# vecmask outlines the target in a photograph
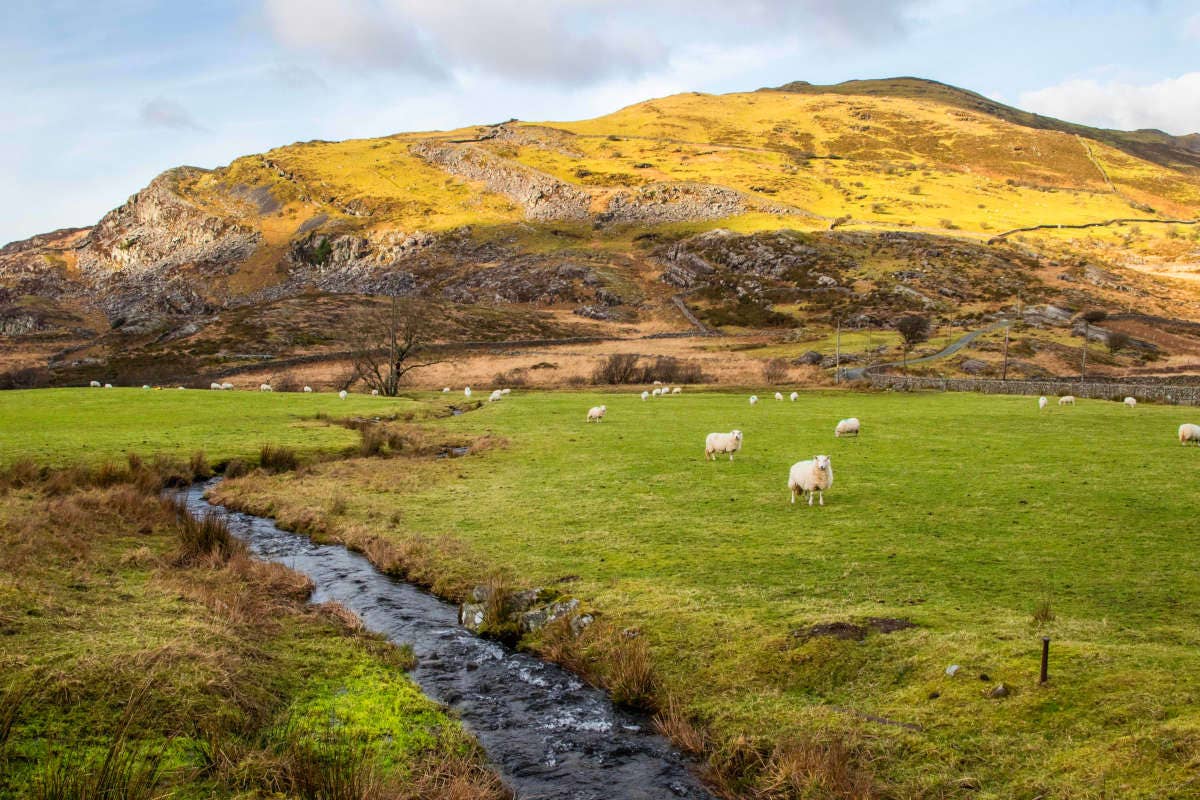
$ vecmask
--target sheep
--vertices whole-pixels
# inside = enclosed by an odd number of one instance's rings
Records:
[[[347,398],[348,394],[347,390],[344,389],[339,391],[338,395],[340,399],[344,400]]]
[[[105,389],[112,389],[113,385],[110,383],[105,383],[103,387]]]
[[[788,483],[792,504],[795,503],[797,495],[806,493],[808,497],[808,505],[812,505],[814,492],[819,498],[819,504],[823,506],[823,491],[830,488],[833,483],[833,473],[829,455],[816,455],[812,459],[796,463],[791,467]]]
[[[210,390],[222,390],[222,385],[216,382],[212,382],[210,385]]]
[[[671,392],[673,394],[678,394],[682,391],[681,387],[674,387]]]
[[[231,383],[222,383],[220,386],[221,390],[233,390],[235,386]]]
[[[144,384],[142,387],[143,390],[149,390],[151,389],[150,385]]]
[[[90,388],[101,388],[102,384],[98,381],[92,380],[89,385]]]
[[[373,396],[379,396],[379,390],[377,389],[372,389],[371,394]]]
[[[795,402],[798,398],[798,393],[793,391],[790,395],[790,400],[791,402]]]
[[[464,395],[466,398],[470,398],[472,393],[472,389],[468,386],[464,388]]]
[[[1048,404],[1048,399],[1044,396],[1040,397],[1039,396],[1038,405],[1040,411],[1046,408]]]
[[[1178,434],[1180,444],[1185,446],[1189,441],[1194,442],[1200,447],[1200,425],[1186,423],[1179,425]]]
[[[715,461],[717,453],[729,453],[729,461],[734,460],[734,454],[742,447],[743,435],[740,430],[733,430],[727,433],[711,433],[706,437],[705,452],[705,459]]]
[[[492,392],[489,397],[489,402],[493,402],[501,400],[504,394],[498,389]]]
[[[451,392],[451,388],[449,387],[445,387],[442,389],[442,393],[447,393]]]
[[[600,405],[589,409],[587,413],[586,422],[590,422],[594,421],[600,423],[605,415],[606,413],[606,405]]]
[[[777,401],[783,401],[784,397],[782,393],[777,391],[774,395],[774,399]]]
[[[860,421],[856,418],[846,418],[838,422],[835,428],[835,438],[852,435],[857,438],[860,432]]]
[[[758,400],[757,396],[755,395],[751,395],[749,399],[749,404],[752,406],[756,404],[757,404]]]
[[[306,393],[312,393],[313,391],[312,387],[307,385],[303,387],[303,392]]]
[[[1134,408],[1137,404],[1137,399],[1131,396],[1124,397],[1123,403],[1130,408]]]
[[[1071,406],[1075,405],[1075,397],[1070,395],[1059,397],[1058,404],[1060,406],[1071,405]]]
[[[261,383],[259,389],[260,392],[273,392],[273,388],[267,383]]]
[[[501,390],[500,390],[502,395],[507,395],[511,393],[511,389],[509,388],[505,388]]]
[[[650,392],[644,390],[641,394],[641,399],[642,401],[646,401],[650,396]]]
[[[661,389],[659,388],[655,388],[652,392],[653,396],[657,397],[661,395]]]

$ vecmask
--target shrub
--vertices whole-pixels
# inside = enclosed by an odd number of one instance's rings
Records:
[[[293,471],[299,466],[299,458],[293,449],[279,445],[267,444],[261,447],[259,462],[260,467],[269,472],[274,473]]]
[[[233,459],[226,463],[223,470],[223,474],[225,478],[236,478],[241,477],[247,474],[251,471],[250,465],[245,461],[241,459]]]
[[[381,454],[388,441],[388,435],[379,424],[359,427],[360,441],[358,451],[361,456],[367,457]]]
[[[276,377],[272,376],[268,381],[275,392],[299,392],[302,388],[302,384],[296,376],[290,373]]]
[[[1115,354],[1130,345],[1132,341],[1132,337],[1124,332],[1116,331],[1110,331],[1107,335],[1106,340],[1106,344],[1110,353]]]
[[[179,540],[179,551],[175,562],[181,566],[189,566],[211,558],[215,559],[218,563],[225,563],[239,546],[230,532],[224,519],[214,512],[210,511],[198,518],[189,511],[184,501],[176,498],[163,500],[165,506],[174,516],[177,536]]]
[[[789,365],[786,359],[780,358],[774,358],[766,361],[762,366],[763,379],[770,384],[776,384],[784,382],[787,378],[789,373]]]
[[[618,353],[610,355],[598,365],[593,374],[593,383],[600,385],[614,385],[636,383],[639,377],[637,366],[639,358],[637,354]]]
[[[212,476],[213,471],[208,461],[204,451],[195,451],[190,458],[189,465],[192,475],[193,480],[204,480]]]

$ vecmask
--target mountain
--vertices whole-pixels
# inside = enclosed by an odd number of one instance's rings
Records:
[[[337,350],[337,332],[377,295],[399,292],[423,296],[446,310],[439,333],[448,341],[598,337],[718,327],[728,331],[820,329],[841,318],[853,326],[886,328],[900,314],[916,311],[963,325],[1023,301],[1075,308],[1092,305],[1191,320],[1197,313],[1187,265],[1200,261],[1194,222],[1200,209],[1200,137],[1101,130],[1034,115],[937,82],[900,78],[819,86],[804,83],[729,95],[681,94],[636,104],[597,119],[558,123],[505,122],[446,132],[405,133],[373,139],[304,142],[245,157],[214,171],[185,166],[167,171],[93,226],[50,233],[0,248],[0,328],[11,340],[0,354],[0,369],[50,363],[58,380],[71,380],[107,360],[136,358],[205,374],[249,358],[280,359]]]

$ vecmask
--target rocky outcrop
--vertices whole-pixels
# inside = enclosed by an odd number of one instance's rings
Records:
[[[783,207],[767,206],[737,191],[721,186],[688,182],[656,182],[632,190],[615,193],[608,201],[606,208],[596,218],[601,225],[624,224],[644,224],[648,225],[690,221],[702,221],[726,218],[755,210],[772,211],[776,213],[788,213]]]
[[[516,162],[498,156],[475,144],[451,143],[428,140],[413,145],[410,149],[413,154],[459,177],[484,183],[488,190],[503,195],[523,207],[527,218],[540,221],[565,220],[582,220],[587,218],[591,197],[589,193],[577,186]]]

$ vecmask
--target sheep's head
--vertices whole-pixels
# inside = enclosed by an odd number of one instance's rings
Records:
[[[734,437],[736,441],[741,442],[743,438],[743,433],[739,430],[733,430],[730,434]]]
[[[606,412],[606,405],[602,405],[599,407],[601,412]]]
[[[815,469],[822,471],[828,471],[831,464],[830,457],[826,455],[816,455],[813,459]]]

